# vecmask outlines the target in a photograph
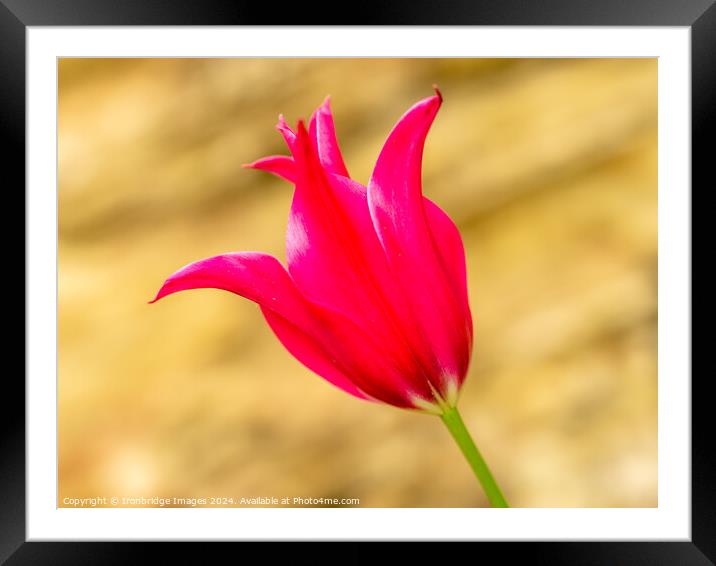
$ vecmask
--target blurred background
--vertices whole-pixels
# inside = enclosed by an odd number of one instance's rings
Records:
[[[364,507],[466,507],[487,505],[480,487],[439,419],[353,399],[305,369],[283,349],[252,302],[218,290],[196,290],[147,305],[167,276],[191,261],[228,251],[262,250],[284,259],[284,235],[293,186],[268,174],[240,168],[243,163],[286,150],[274,126],[280,112],[292,123],[306,117],[330,94],[340,143],[352,178],[366,184],[384,139],[405,109],[440,85],[445,102],[429,135],[424,160],[424,192],[456,221],[465,240],[470,294],[476,337],[473,359],[460,404],[464,419],[513,507],[649,507],[657,505],[657,65],[656,59],[61,59],[59,67],[59,505],[65,497],[305,497],[358,498]]]

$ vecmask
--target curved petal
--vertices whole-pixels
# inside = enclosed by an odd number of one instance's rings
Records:
[[[276,128],[282,135],[289,149],[293,152],[296,136],[295,132],[288,126],[283,115],[279,115],[278,122]]]
[[[240,252],[215,256],[185,266],[167,279],[152,302],[179,291],[201,288],[214,288],[236,293],[259,304],[267,321],[279,339],[293,356],[331,383],[353,395],[364,399],[370,397],[399,407],[414,408],[413,398],[425,398],[425,391],[406,383],[404,375],[411,362],[405,352],[380,343],[343,315],[307,301],[300,292],[280,262],[271,255],[254,252]]]
[[[469,305],[465,252],[462,238],[457,227],[447,214],[435,203],[424,197],[423,202],[426,217],[435,246],[444,268],[448,274],[448,280],[454,284],[455,292],[462,301],[464,314],[468,324],[472,340],[472,318]]]
[[[330,107],[330,99],[328,96],[321,106],[314,112],[309,123],[309,133],[318,155],[321,164],[327,172],[349,177],[349,175],[343,160],[338,143],[333,119]]]
[[[179,291],[202,288],[212,288],[224,290],[240,295],[273,311],[300,327],[311,326],[312,322],[310,309],[283,266],[274,256],[258,252],[237,252],[214,256],[190,264],[180,269],[167,279],[151,303],[155,302],[162,298]]]
[[[355,322],[369,325],[375,308],[374,295],[374,286],[366,279],[360,239],[357,233],[372,227],[364,197],[349,184],[331,186],[329,176],[324,172],[311,147],[305,128],[300,123],[294,158],[296,162],[296,186],[290,212],[287,230],[286,246],[288,269],[300,289],[311,299],[348,314]]]
[[[262,313],[273,332],[289,353],[305,366],[335,386],[356,397],[363,399],[369,399],[338,366],[336,362],[320,343],[303,330],[291,323],[286,319],[270,309],[261,306]]]
[[[373,338],[341,314],[320,307],[315,310],[319,328],[318,339],[292,325],[280,316],[269,310],[263,310],[266,319],[273,331],[289,352],[307,367],[330,382],[357,397],[372,400],[376,400],[402,408],[423,408],[431,399],[424,390],[415,389],[404,377],[406,360],[396,356]]]
[[[435,369],[440,378],[439,390],[444,396],[459,383],[466,373],[469,361],[472,331],[470,321],[465,315],[463,302],[455,292],[455,286],[450,273],[461,272],[461,266],[454,266],[456,252],[443,256],[439,253],[427,216],[422,195],[421,180],[422,155],[426,136],[441,103],[441,97],[437,95],[417,103],[399,120],[386,141],[378,159],[367,189],[368,203],[374,226],[397,280],[434,355]],[[454,236],[434,209],[429,215],[439,223],[438,232]]]
[[[249,164],[242,165],[243,167],[261,170],[269,172],[292,183],[295,182],[295,165],[293,160],[290,156],[276,155],[259,159]]]
[[[424,358],[426,347],[417,347],[406,333],[406,329],[412,329],[415,325],[405,323],[405,304],[395,283],[384,253],[375,233],[368,209],[365,190],[358,184],[343,176],[327,174],[319,163],[304,127],[300,123],[297,135],[295,158],[296,164],[296,186],[287,229],[287,258],[289,271],[300,290],[312,301],[344,315],[390,352],[389,357],[401,360],[400,366],[404,376],[416,394],[432,399],[427,378],[431,368]],[[406,352],[410,359],[402,359]]]

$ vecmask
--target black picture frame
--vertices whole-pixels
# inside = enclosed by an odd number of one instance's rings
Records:
[[[7,198],[21,194],[25,181],[25,87],[26,27],[33,26],[162,25],[454,25],[687,26],[691,31],[692,123],[692,185],[713,190],[712,155],[708,138],[714,136],[716,85],[716,6],[712,0],[560,0],[480,2],[463,0],[442,4],[425,0],[361,3],[361,10],[340,12],[335,3],[280,5],[242,1],[226,2],[174,0],[0,0],[0,127],[6,211],[11,210]],[[690,542],[508,542],[482,543],[470,550],[477,561],[486,551],[497,552],[501,561],[528,560],[532,564],[659,564],[696,565],[716,563],[716,468],[710,436],[711,399],[706,391],[712,376],[691,372],[692,396],[692,509]],[[25,432],[24,382],[19,371],[10,371],[7,363],[3,378],[4,399],[0,471],[0,561],[9,564],[133,564],[149,557],[148,553],[161,554],[163,563],[213,563],[227,545],[97,542],[25,542]],[[344,563],[358,562],[368,554],[374,554],[375,543],[337,543],[342,547],[286,544],[266,555],[272,563],[290,554],[292,563],[339,559]],[[5,252],[16,249],[17,231],[6,221],[3,225]],[[422,545],[417,549],[422,558],[445,560],[445,550]],[[19,332],[6,333],[6,352],[12,351],[9,344]],[[404,560],[411,554],[401,550]]]

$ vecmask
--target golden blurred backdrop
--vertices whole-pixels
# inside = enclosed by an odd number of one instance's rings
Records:
[[[386,135],[405,110],[440,85],[445,101],[429,136],[424,161],[424,192],[456,221],[464,238],[476,337],[472,365],[459,402],[464,418],[513,507],[648,507],[657,505],[657,65],[656,59],[64,59],[59,61],[59,499],[93,497],[269,497],[358,498],[363,507],[463,507],[487,505],[482,490],[439,419],[353,399],[308,371],[284,350],[253,303],[224,291],[204,290],[181,293],[151,306],[147,304],[167,276],[191,261],[228,251],[262,250],[284,259],[284,238],[292,186],[266,173],[242,169],[242,164],[272,153],[287,153],[274,126],[279,112],[291,123],[306,117],[330,93],[340,144],[353,179],[366,183]]]

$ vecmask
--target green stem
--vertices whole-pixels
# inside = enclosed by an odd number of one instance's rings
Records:
[[[505,508],[509,506],[501,491],[466,427],[456,407],[449,407],[440,415],[442,420],[445,424],[461,450],[481,484],[492,506]]]

